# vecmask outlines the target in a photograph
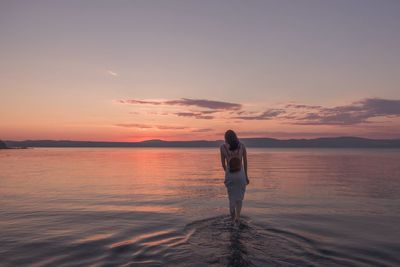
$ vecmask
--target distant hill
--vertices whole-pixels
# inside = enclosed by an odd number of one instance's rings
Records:
[[[305,139],[293,139],[283,140],[268,138],[249,138],[243,139],[243,143],[250,147],[274,147],[301,148],[366,148],[400,148],[400,139],[370,139],[355,137],[326,137],[328,138]]]
[[[327,138],[305,139],[292,139],[284,140],[269,138],[242,138],[240,139],[247,147],[252,147],[289,148],[400,148],[400,139],[370,139],[355,137],[331,137]],[[217,147],[224,141],[220,140],[210,141],[205,140],[183,141],[148,140],[140,142],[110,142],[88,141],[51,140],[27,140],[25,141],[6,141],[6,144],[10,147]]]
[[[8,148],[4,142],[0,140],[0,149],[7,149]]]

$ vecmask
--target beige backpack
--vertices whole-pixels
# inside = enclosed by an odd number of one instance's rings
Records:
[[[241,161],[240,154],[241,144],[239,143],[237,150],[231,151],[224,145],[225,150],[228,157],[227,159],[229,170],[229,172],[237,172],[241,170]]]

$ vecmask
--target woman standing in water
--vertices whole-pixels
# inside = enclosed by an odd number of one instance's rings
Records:
[[[225,143],[220,146],[221,158],[222,166],[225,172],[225,178],[224,183],[227,188],[229,200],[230,215],[235,224],[239,223],[241,209],[246,187],[249,183],[247,172],[247,154],[245,146],[239,140],[236,134],[232,129],[225,132]]]

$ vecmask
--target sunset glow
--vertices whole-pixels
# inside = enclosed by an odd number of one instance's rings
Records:
[[[167,1],[163,2],[141,1],[108,2],[78,1],[51,2],[37,1],[31,2],[7,1],[0,4],[0,33],[2,37],[0,48],[0,140],[51,139],[121,141],[140,141],[150,139],[177,140],[222,139],[224,131],[229,128],[235,129],[241,137],[308,138],[347,135],[374,138],[400,138],[400,30],[400,4],[394,0],[383,5],[376,1],[363,2],[362,7],[346,2],[309,2],[261,1],[250,4],[228,1]]]

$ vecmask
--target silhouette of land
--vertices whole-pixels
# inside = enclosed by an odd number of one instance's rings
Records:
[[[246,146],[251,147],[288,148],[400,148],[400,139],[369,139],[357,137],[326,137],[328,138],[305,139],[291,139],[283,140],[271,138],[242,138],[240,139]],[[167,141],[155,139],[138,142],[118,142],[96,141],[81,141],[59,140],[37,140],[15,141],[6,141],[6,144],[10,147],[217,147],[224,141],[220,140],[210,141],[206,140],[180,141]]]
[[[0,139],[0,149],[8,149],[7,145],[2,141]]]

